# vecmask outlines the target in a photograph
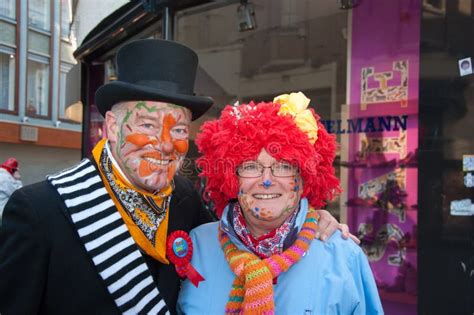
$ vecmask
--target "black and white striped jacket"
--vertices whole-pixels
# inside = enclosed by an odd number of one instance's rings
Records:
[[[18,313],[29,314],[157,314],[174,313],[180,282],[173,265],[164,265],[143,254],[136,245],[107,192],[94,163],[86,159],[74,167],[49,177],[47,181],[25,187],[13,195],[5,210],[3,225],[0,229],[0,314]],[[199,197],[188,180],[178,176],[174,179],[176,185],[171,202],[168,233],[177,230],[189,231],[193,227],[212,220],[210,215],[202,209]],[[22,285],[15,286],[16,279],[23,279]],[[11,296],[11,300],[4,300],[5,296]],[[9,259],[7,264],[2,263],[3,259]],[[15,245],[20,239],[22,243]]]

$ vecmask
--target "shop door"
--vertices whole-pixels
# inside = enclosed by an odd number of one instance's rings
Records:
[[[419,314],[474,314],[474,77],[472,66],[474,55],[474,3],[470,1],[423,1],[423,11],[421,27],[420,105],[419,198]]]

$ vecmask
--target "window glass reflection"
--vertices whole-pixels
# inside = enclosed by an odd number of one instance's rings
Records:
[[[14,100],[15,78],[15,55],[11,53],[0,52],[0,109],[9,110],[14,110]]]
[[[28,5],[28,16],[29,26],[46,31],[50,31],[50,24],[51,4],[50,0],[29,0]]]
[[[49,65],[45,63],[37,62],[39,61],[28,60],[27,87],[27,93],[26,116],[48,116],[49,114]]]

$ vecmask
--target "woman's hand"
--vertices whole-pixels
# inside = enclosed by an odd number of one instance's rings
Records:
[[[348,225],[340,223],[326,210],[317,210],[320,217],[319,222],[319,229],[316,234],[316,238],[318,238],[323,241],[325,241],[338,229],[340,230],[343,238],[346,239],[351,238],[356,244],[360,244],[360,240],[354,235],[350,233]]]

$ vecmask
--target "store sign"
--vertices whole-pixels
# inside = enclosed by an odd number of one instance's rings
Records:
[[[20,129],[20,140],[24,141],[37,142],[38,140],[38,128],[36,127],[28,126],[24,126],[22,125]]]
[[[340,120],[322,120],[321,123],[323,123],[326,129],[330,133],[342,134],[349,133],[368,133],[390,131],[407,130],[407,121],[408,115],[403,115],[401,116],[377,116],[349,119],[344,121]]]

